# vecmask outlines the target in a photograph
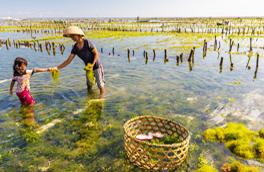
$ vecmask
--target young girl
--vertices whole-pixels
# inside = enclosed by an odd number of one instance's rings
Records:
[[[32,105],[36,102],[35,101],[30,93],[30,78],[34,73],[39,72],[47,72],[52,70],[49,68],[35,68],[32,70],[27,70],[27,60],[23,59],[25,58],[17,57],[14,62],[13,69],[13,77],[10,86],[10,95],[14,94],[13,93],[13,88],[16,81],[17,83],[16,93],[20,101],[22,106]]]

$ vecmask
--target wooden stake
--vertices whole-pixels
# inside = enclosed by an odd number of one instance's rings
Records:
[[[206,57],[207,51],[207,44],[206,40],[204,40],[203,53],[203,58]]]
[[[218,50],[217,49],[217,40],[215,35],[214,47],[214,51]]]
[[[128,47],[127,52],[128,61],[130,64],[130,49]]]
[[[192,60],[193,55],[194,51],[195,50],[191,49],[188,60],[188,62],[191,62]]]
[[[168,62],[167,53],[167,49],[164,49],[164,63],[167,63]]]
[[[180,62],[183,63],[183,53],[181,53],[180,56]]]
[[[149,63],[148,62],[148,53],[145,51],[144,50],[145,54],[145,64]]]
[[[257,77],[257,75],[259,64],[259,54],[257,53],[256,66],[256,68],[254,74],[254,79],[258,78]]]
[[[250,70],[251,68],[249,65],[251,58],[252,57],[248,56],[248,60],[246,65],[246,69]]]
[[[34,40],[33,45],[34,51],[37,51],[36,46],[36,42]]]
[[[230,71],[233,71],[234,63],[233,65],[231,53],[229,54],[230,64]]]
[[[190,62],[188,62],[189,66],[189,70],[191,73],[192,69],[192,63]]]
[[[219,51],[221,47],[221,42],[219,40],[219,44],[218,51]]]
[[[43,53],[42,44],[41,43],[38,43],[38,47],[41,53],[42,51]]]
[[[153,49],[153,63],[155,61],[156,55],[155,49]]]
[[[194,63],[194,57],[195,51],[195,47],[193,47],[192,60],[193,65]]]
[[[220,73],[222,73],[223,63],[223,59],[225,58],[221,57],[220,64],[219,63],[220,69]]]
[[[248,51],[252,51],[253,50],[252,45],[252,38],[250,38],[250,50]]]
[[[65,48],[66,47],[62,44],[60,44],[60,49],[61,55],[63,55]]]
[[[112,50],[112,54],[114,57],[115,53],[115,50],[113,46]]]
[[[53,56],[57,55],[56,54],[56,48],[54,46],[52,53],[53,51]]]
[[[230,39],[229,44],[229,53],[232,52],[232,48],[234,43],[232,40],[233,39]]]
[[[9,48],[8,40],[5,41],[6,47],[7,51]]]
[[[176,60],[177,64],[176,62],[177,66],[179,66],[180,57],[178,56],[176,56]]]

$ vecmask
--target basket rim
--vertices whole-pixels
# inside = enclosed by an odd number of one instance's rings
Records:
[[[182,144],[186,142],[189,143],[190,137],[190,132],[181,124],[173,121],[173,120],[158,116],[146,115],[141,115],[143,116],[138,116],[131,119],[125,122],[125,124],[123,126],[124,131],[126,136],[130,137],[132,139],[137,142],[141,144],[144,144],[149,146],[162,147],[174,147],[184,145]],[[129,123],[143,118],[150,118],[148,117],[155,118],[156,118],[172,122],[173,123],[177,123],[175,124],[179,125],[187,132],[188,136],[182,141],[178,143],[168,144],[159,144],[147,142],[148,141],[139,140],[135,138],[130,134],[128,134],[126,127]]]

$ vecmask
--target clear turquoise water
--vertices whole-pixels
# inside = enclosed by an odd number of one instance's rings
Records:
[[[139,169],[130,164],[125,156],[123,145],[123,133],[122,126],[125,121],[137,115],[149,114],[161,116],[176,120],[186,126],[192,134],[192,148],[187,162],[183,165],[182,170],[194,169],[197,164],[197,157],[202,152],[207,152],[215,161],[218,168],[230,154],[224,147],[212,144],[204,144],[201,137],[202,131],[210,126],[219,125],[229,121],[242,122],[255,129],[259,128],[262,124],[264,111],[260,102],[262,100],[264,79],[263,58],[260,58],[257,78],[253,80],[256,60],[255,55],[251,59],[251,71],[245,68],[248,59],[247,55],[233,55],[234,70],[230,71],[229,54],[222,50],[221,54],[224,58],[224,65],[222,73],[219,73],[219,61],[217,53],[210,51],[203,60],[201,49],[197,49],[195,55],[195,63],[191,72],[185,59],[189,54],[185,54],[184,63],[176,66],[175,54],[181,53],[168,48],[169,62],[164,64],[162,50],[157,51],[157,57],[154,63],[152,59],[152,49],[160,46],[154,43],[163,37],[137,37],[137,38],[93,40],[99,51],[102,46],[105,52],[100,55],[105,69],[106,91],[106,99],[103,106],[99,103],[94,109],[87,101],[98,97],[98,90],[94,87],[94,93],[87,96],[86,92],[85,75],[82,61],[76,57],[72,64],[62,70],[58,83],[53,81],[49,73],[38,73],[31,78],[31,91],[37,102],[32,116],[20,113],[20,106],[17,96],[8,96],[9,80],[12,76],[12,66],[14,59],[18,56],[25,57],[29,62],[28,68],[39,67],[48,67],[57,65],[65,59],[70,51],[71,45],[67,44],[64,55],[49,56],[46,52],[42,53],[26,48],[16,49],[12,48],[8,50],[4,47],[0,48],[0,146],[0,162],[1,170],[17,171],[18,167],[22,171],[35,171],[47,168],[54,171],[114,171],[119,170],[138,171]],[[49,129],[35,140],[34,134],[38,127],[45,125],[55,119],[60,119],[62,122]],[[213,111],[224,104],[227,115],[221,123],[217,123],[210,115]],[[128,47],[136,49],[136,56],[131,58],[131,63],[127,61],[126,51]],[[255,109],[261,113],[257,118],[248,119],[243,117],[251,114]],[[146,65],[142,54],[145,48],[149,53],[149,60]],[[35,127],[23,126],[25,120],[33,121]],[[166,44],[163,43],[161,49],[171,47],[170,41]],[[114,45],[116,56],[108,55]],[[239,117],[231,115],[234,110],[241,112]],[[252,104],[242,100],[257,102]],[[88,143],[82,147],[79,143]],[[218,151],[211,151],[218,147]],[[230,101],[231,97],[235,102]]]

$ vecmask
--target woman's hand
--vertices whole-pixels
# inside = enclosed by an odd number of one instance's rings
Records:
[[[84,70],[88,71],[93,70],[93,64],[89,63],[84,67]]]
[[[50,72],[54,71],[58,71],[58,68],[56,67],[52,67],[48,68],[49,73]]]

